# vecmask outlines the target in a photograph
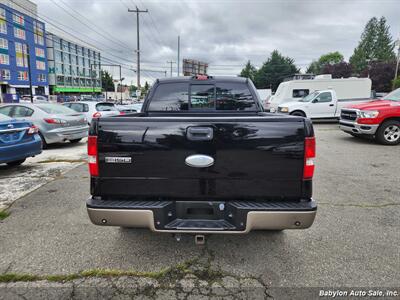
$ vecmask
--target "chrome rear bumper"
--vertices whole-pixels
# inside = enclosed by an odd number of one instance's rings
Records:
[[[232,230],[205,229],[207,228],[190,228],[170,229],[166,226],[161,228],[156,228],[158,222],[155,218],[153,210],[149,209],[116,209],[87,207],[88,214],[91,221],[94,225],[111,226],[116,226],[138,228],[147,228],[155,232],[178,233],[211,233],[240,234],[247,233],[253,230],[272,230],[295,229],[304,229],[308,228],[313,224],[316,214],[316,205],[312,200],[314,208],[312,210],[300,211],[293,210],[277,211],[249,211],[245,212],[246,216],[245,226]],[[232,220],[234,225],[237,220]]]

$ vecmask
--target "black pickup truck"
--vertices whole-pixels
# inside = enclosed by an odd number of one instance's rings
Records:
[[[307,118],[268,113],[263,111],[256,89],[250,80],[238,77],[223,77],[198,76],[161,79],[156,81],[146,97],[141,112],[113,117],[94,119],[91,126],[88,141],[89,166],[91,177],[91,197],[87,201],[87,211],[92,222],[97,225],[146,228],[159,232],[184,233],[246,233],[252,230],[304,229],[312,226],[316,213],[316,203],[312,199],[312,179],[314,171],[315,141],[312,124]]]

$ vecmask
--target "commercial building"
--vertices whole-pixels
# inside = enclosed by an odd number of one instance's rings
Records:
[[[31,74],[32,93],[35,95],[48,95],[48,76],[46,52],[45,37],[45,24],[32,17],[34,14],[28,15],[7,5],[0,3],[0,71],[1,101],[17,100],[19,96],[29,94],[29,74]]]
[[[68,95],[76,95],[92,93],[101,93],[101,76],[100,72],[101,64],[101,57],[100,52],[84,45],[73,42],[55,34],[47,32],[46,36],[47,54],[49,69],[49,77],[50,95],[57,95],[61,94]]]
[[[183,59],[183,72],[184,76],[207,75],[205,74],[207,74],[208,64],[208,63],[203,62],[191,59]]]

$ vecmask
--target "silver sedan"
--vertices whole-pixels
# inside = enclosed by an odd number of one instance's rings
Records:
[[[72,143],[76,143],[88,135],[88,129],[87,120],[85,116],[73,110],[58,104],[50,103],[16,103],[14,104],[5,104],[0,107],[0,113],[4,114],[16,119],[24,119],[29,121],[39,128],[39,133],[42,139],[43,145],[44,149],[48,144],[69,141]]]

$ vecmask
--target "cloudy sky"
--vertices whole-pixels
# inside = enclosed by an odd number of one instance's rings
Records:
[[[400,34],[400,0],[281,0],[247,1],[241,0],[187,1],[107,0],[32,0],[38,4],[39,16],[46,20],[47,28],[67,37],[81,40],[100,49],[104,58],[103,63],[124,63],[123,76],[136,82],[135,74],[128,68],[135,68],[136,30],[136,14],[128,13],[128,8],[148,9],[149,13],[140,14],[140,33],[143,80],[151,81],[155,78],[164,76],[163,71],[169,71],[168,61],[177,61],[177,36],[181,35],[181,58],[190,58],[206,61],[210,65],[209,74],[222,75],[237,75],[248,59],[258,68],[274,49],[278,49],[281,53],[294,59],[297,66],[305,70],[309,63],[323,54],[332,51],[340,51],[348,59],[358,42],[366,22],[372,17],[386,16],[393,38],[397,39]],[[117,70],[110,70],[117,77]],[[176,75],[176,64],[174,70]]]

